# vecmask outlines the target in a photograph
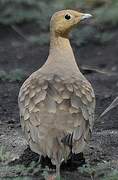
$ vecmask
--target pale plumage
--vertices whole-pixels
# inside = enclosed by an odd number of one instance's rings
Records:
[[[85,15],[76,11],[66,10],[56,13],[51,20],[51,36],[50,51],[49,56],[46,62],[43,67],[31,75],[24,83],[20,90],[19,97],[19,103],[21,122],[22,128],[25,134],[27,140],[32,150],[39,154],[50,157],[52,161],[57,167],[57,173],[59,176],[59,168],[61,163],[63,159],[67,159],[71,151],[70,146],[72,147],[72,152],[77,153],[82,152],[87,142],[93,127],[94,117],[95,102],[95,98],[93,90],[90,84],[81,73],[78,68],[76,64],[74,56],[68,39],[67,38],[68,31],[72,26],[72,21],[70,26],[65,26],[65,31],[64,31],[62,18],[67,14],[74,17],[80,17]],[[55,22],[60,21],[60,25],[58,28]],[[78,23],[76,22],[74,25]]]

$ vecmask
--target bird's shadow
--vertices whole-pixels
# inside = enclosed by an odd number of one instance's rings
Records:
[[[79,167],[85,164],[85,159],[83,153],[78,153],[80,154],[72,154],[71,157],[66,161],[68,162],[62,162],[61,166],[61,170],[64,171],[64,170],[69,171],[74,171]],[[27,147],[27,149],[25,149],[23,153],[19,158],[20,159],[15,160],[11,162],[10,161],[10,165],[12,165],[21,164],[25,166],[29,166],[33,161],[37,163],[38,163],[39,159],[39,155],[31,151],[30,147]],[[47,157],[43,157],[42,155],[40,163],[42,168],[44,168],[48,166],[51,169],[55,169],[55,167],[51,162],[51,160]]]

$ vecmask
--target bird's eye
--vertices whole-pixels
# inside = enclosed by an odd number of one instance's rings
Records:
[[[67,20],[71,19],[71,17],[68,13],[67,15],[66,13],[65,18]]]

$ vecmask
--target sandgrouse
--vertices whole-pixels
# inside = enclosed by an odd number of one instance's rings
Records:
[[[90,83],[88,81],[82,74],[79,69],[76,63],[75,59],[68,37],[70,30],[82,20],[92,16],[89,14],[85,14],[72,10],[63,10],[55,13],[52,17],[50,23],[50,48],[49,55],[46,62],[40,69],[35,72],[25,81],[20,90],[18,101],[19,102],[21,125],[26,138],[32,151],[44,156],[48,156],[56,166],[56,175],[60,177],[60,166],[62,161],[67,159],[70,153],[77,153],[82,152],[88,140],[92,130],[94,121],[95,99],[95,95]]]

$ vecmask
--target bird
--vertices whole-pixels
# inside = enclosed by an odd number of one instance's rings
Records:
[[[25,81],[20,89],[18,100],[20,115],[20,120],[22,129],[24,133],[26,139],[32,151],[37,153],[42,156],[48,156],[56,167],[56,177],[60,177],[60,166],[63,161],[66,161],[71,153],[77,154],[83,151],[90,138],[94,123],[95,105],[95,94],[91,84],[84,76],[80,71],[75,59],[75,57],[70,43],[69,36],[70,31],[83,20],[91,17],[91,14],[82,13],[78,11],[74,10],[67,10],[69,9],[55,12],[50,21],[50,43],[49,54],[47,59],[43,66],[29,76]]]

